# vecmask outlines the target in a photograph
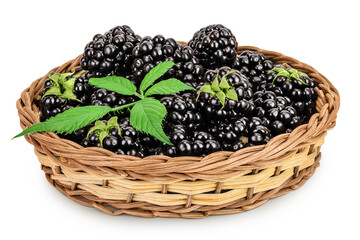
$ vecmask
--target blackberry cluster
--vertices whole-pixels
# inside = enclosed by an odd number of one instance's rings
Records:
[[[60,136],[74,141],[85,147],[102,147],[116,153],[141,157],[160,154],[173,157],[180,156],[202,156],[218,151],[235,151],[249,146],[265,144],[274,136],[291,131],[308,120],[315,110],[316,93],[315,88],[317,84],[308,77],[293,70],[282,72],[294,77],[276,76],[283,66],[276,65],[262,54],[254,51],[245,51],[238,55],[236,54],[237,42],[230,30],[221,25],[211,25],[197,31],[188,46],[183,46],[172,39],[159,35],[141,38],[127,26],[118,26],[103,34],[97,34],[85,48],[81,62],[81,66],[86,72],[85,76],[75,79],[74,94],[82,103],[52,95],[43,97],[41,101],[41,121],[73,107],[85,105],[108,106],[114,108],[133,102],[137,99],[110,91],[88,86],[89,77],[101,77],[111,75],[124,76],[138,86],[146,74],[159,63],[172,60],[178,67],[171,68],[162,79],[175,78],[196,88],[195,92],[186,91],[176,95],[162,96],[152,96],[159,100],[167,109],[167,114],[163,123],[163,130],[174,145],[170,146],[153,137],[137,131],[130,125],[129,116],[130,111],[126,110],[121,113],[111,113],[101,119],[106,124],[111,116],[117,115],[121,133],[116,127],[110,130],[108,135],[100,142],[98,132],[88,133],[95,123],[93,123],[70,134]],[[210,87],[214,80],[220,82],[225,75],[229,85],[224,85],[220,88]],[[226,95],[224,105],[214,93],[228,93],[235,90]],[[44,94],[51,88],[51,80],[47,79],[44,84]],[[199,90],[205,85],[213,90]],[[236,92],[238,101],[233,100]],[[299,74],[300,80],[296,79]]]
[[[236,56],[236,60],[232,66],[234,69],[238,70],[247,77],[248,77],[249,81],[254,85],[255,89],[261,82],[266,81],[266,72],[267,70],[271,70],[273,67],[273,62],[270,60],[266,59],[264,55],[262,53],[258,53],[253,51],[243,51],[241,54]]]
[[[199,59],[201,64],[206,68],[211,68],[211,69],[224,66],[232,66],[236,58],[237,42],[235,37],[230,30],[222,25],[218,24],[215,24],[202,28],[194,34],[192,39],[190,40],[188,44],[195,52],[195,56]]]
[[[264,126],[271,130],[271,135],[277,135],[285,132],[295,128],[301,123],[301,119],[297,114],[296,110],[291,106],[291,101],[287,97],[277,96],[274,92],[270,91],[257,91],[254,95],[254,102],[256,106],[254,110],[254,116],[258,117],[262,122]]]
[[[52,95],[48,95],[43,97],[41,101],[41,112],[40,121],[45,121],[45,120],[73,107],[77,107],[88,104],[89,100],[89,95],[90,89],[88,84],[88,80],[81,76],[75,80],[74,89],[74,93],[75,97],[83,103],[78,102],[80,101],[64,99],[58,96]],[[47,78],[44,82],[44,86],[43,95],[51,88],[51,79]],[[69,76],[68,79],[69,79],[75,76]]]
[[[200,81],[204,72],[203,66],[199,64],[198,58],[194,57],[193,51],[190,47],[181,45],[182,44],[176,42],[173,38],[166,38],[162,35],[157,35],[154,37],[144,37],[139,44],[136,45],[132,53],[134,60],[131,69],[132,73],[137,81],[137,85],[139,85],[144,76],[153,68],[160,63],[164,61],[172,61],[179,67],[173,67],[165,74],[165,78],[169,78],[174,77],[192,86],[196,86],[198,81]]]
[[[133,61],[132,51],[135,46],[140,40],[140,36],[136,35],[130,27],[125,25],[119,26],[113,28],[104,34],[96,34],[93,38],[93,40],[86,45],[81,61],[81,65],[82,69],[87,70],[86,78],[95,77],[103,77],[109,75],[118,75],[122,76],[128,72]]]

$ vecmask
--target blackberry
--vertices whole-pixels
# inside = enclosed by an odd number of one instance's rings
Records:
[[[212,97],[209,93],[200,91],[199,97],[197,103],[199,109],[201,113],[209,119],[230,120],[243,116],[252,112],[254,106],[251,100],[253,93],[251,87],[251,85],[245,76],[238,71],[228,74],[227,79],[229,84],[234,87],[234,89],[237,95],[238,101],[227,99],[226,98],[224,106],[222,106],[221,102],[216,96]],[[230,72],[231,68],[227,67],[223,67],[218,70],[209,70],[205,73],[204,77],[204,81],[209,83],[215,81],[221,82],[222,77]],[[218,79],[215,79],[218,72]]]
[[[202,77],[204,73],[203,66],[199,64],[198,59],[194,56],[193,51],[190,47],[181,45],[182,44],[176,42],[173,38],[166,38],[161,35],[157,35],[154,37],[144,37],[139,44],[134,47],[132,55],[135,58],[131,67],[132,73],[137,81],[137,85],[139,85],[144,76],[153,68],[161,62],[166,61],[172,61],[179,67],[173,67],[165,74],[164,78],[169,78],[174,77],[190,85],[195,87]]]
[[[192,39],[191,39],[188,44],[193,50],[194,48],[195,55],[203,66],[210,69],[218,68],[224,66],[232,66],[236,58],[237,42],[235,37],[230,30],[222,25],[218,24],[215,24],[202,28],[194,34]]]
[[[176,125],[185,126],[184,132],[190,131],[188,132],[194,131],[198,128],[203,120],[203,117],[201,113],[197,111],[196,106],[196,102],[194,96],[191,94],[182,94],[184,95],[171,96],[167,96],[160,99],[160,101],[167,109],[168,114],[165,120],[169,125],[164,127],[168,130],[172,131],[172,128],[176,127]],[[179,133],[177,136],[171,136],[171,138],[178,138]]]
[[[236,56],[236,60],[232,66],[233,68],[238,70],[247,77],[248,77],[249,81],[253,84],[255,89],[259,90],[258,86],[266,80],[266,71],[272,69],[274,64],[271,60],[266,59],[264,55],[262,53],[258,53],[253,51],[246,50],[248,51],[243,51],[241,54]]]
[[[263,126],[261,121],[258,120],[260,119],[254,119],[254,118],[250,120],[249,125],[249,137],[248,139],[249,143],[256,145],[266,144],[271,138],[270,130],[267,127]],[[253,122],[253,126],[251,128],[250,126]]]
[[[272,88],[278,88],[279,90],[278,96],[282,96],[291,102],[291,106],[295,108],[298,115],[311,116],[315,109],[315,105],[317,97],[317,92],[316,94],[315,87],[317,86],[316,82],[311,79],[307,76],[300,76],[299,78],[300,80],[291,77],[290,79],[286,77],[282,76],[276,77],[277,73],[276,71],[271,71],[267,73],[267,89]],[[279,66],[280,69],[284,67]],[[292,69],[286,69],[288,71]]]
[[[87,105],[89,102],[89,98],[88,98],[90,90],[88,83],[88,79],[86,79],[82,76],[76,78],[73,91],[75,98],[81,101],[81,102],[74,100],[64,99],[59,96],[53,95],[48,95],[44,96],[49,89],[51,88],[52,84],[52,80],[48,77],[44,82],[44,87],[41,102],[41,110],[40,121],[44,121],[49,118],[55,116],[60,113],[66,110],[74,107],[78,107],[83,105]],[[67,77],[67,80],[76,76],[72,75]]]
[[[135,46],[140,40],[140,36],[136,35],[129,26],[124,25],[115,27],[104,34],[96,34],[93,38],[85,47],[81,62],[81,67],[85,70],[87,70],[87,78],[94,77],[103,77],[109,75],[120,75],[122,76],[130,71],[130,67],[133,61],[132,51]]]

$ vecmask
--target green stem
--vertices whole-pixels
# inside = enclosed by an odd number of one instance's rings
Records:
[[[145,98],[144,97],[144,96],[139,94],[139,93],[136,92],[133,94],[141,99]]]
[[[118,108],[112,108],[111,112],[119,111],[126,108],[130,108],[131,106],[135,105],[136,102],[132,102],[134,103],[131,103],[117,107]]]

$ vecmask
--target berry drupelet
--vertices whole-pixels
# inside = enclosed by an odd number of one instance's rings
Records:
[[[198,59],[194,56],[193,51],[190,47],[181,45],[182,44],[176,42],[173,38],[166,38],[162,35],[157,35],[154,37],[144,37],[139,44],[137,44],[133,50],[133,54],[134,60],[131,67],[132,74],[133,74],[139,85],[144,76],[153,68],[161,62],[168,61],[174,62],[177,66],[172,68],[165,74],[164,78],[169,78],[174,77],[192,86],[196,86],[198,81],[200,81],[204,72],[203,66],[199,64]]]
[[[90,42],[86,46],[81,61],[81,66],[84,70],[88,70],[87,74],[87,78],[94,77],[103,77],[109,75],[118,75],[122,76],[129,72],[130,72],[130,67],[133,61],[132,51],[135,46],[140,40],[141,38],[133,32],[133,30],[128,26],[124,25],[122,26],[118,26],[113,28],[104,34],[96,34]]]
[[[236,58],[237,42],[235,37],[230,30],[222,25],[218,24],[215,24],[202,28],[194,34],[192,39],[190,40],[188,44],[195,52],[195,56],[199,59],[201,64],[206,68],[211,69],[218,68],[224,66],[232,66]]]

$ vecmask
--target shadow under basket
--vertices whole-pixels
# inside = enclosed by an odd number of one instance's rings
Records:
[[[307,74],[318,83],[317,91],[316,112],[307,123],[296,128],[292,132],[276,136],[265,145],[244,148],[236,152],[222,151],[202,157],[170,157],[158,155],[141,158],[124,155],[119,155],[101,148],[85,148],[74,142],[60,138],[54,133],[36,133],[25,136],[27,141],[34,145],[35,152],[48,181],[55,187],[71,199],[86,206],[93,207],[112,215],[128,214],[144,217],[170,217],[201,218],[214,215],[238,213],[258,207],[270,199],[282,195],[303,185],[312,175],[318,166],[321,157],[320,148],[328,131],[335,126],[340,100],[338,91],[324,76],[308,65],[279,53],[248,46],[240,46],[237,51],[252,50],[262,53],[268,58],[277,63],[287,64],[296,69]],[[17,105],[21,127],[25,129],[39,121],[39,108],[37,104],[40,100],[44,81],[49,74],[81,71],[79,64],[81,56],[78,57],[52,70],[43,77],[33,82],[30,87],[23,91]]]

